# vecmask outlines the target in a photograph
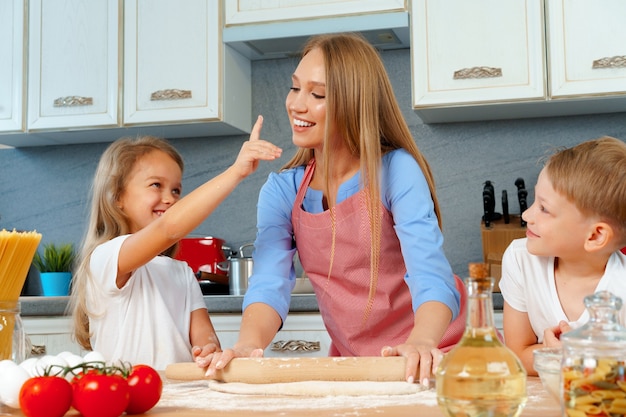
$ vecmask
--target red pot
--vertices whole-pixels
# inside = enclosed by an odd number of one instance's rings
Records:
[[[228,263],[225,251],[231,249],[225,246],[225,241],[221,239],[209,236],[200,238],[184,238],[180,240],[178,252],[174,258],[187,262],[194,272],[200,271],[210,274],[221,275],[228,276]]]

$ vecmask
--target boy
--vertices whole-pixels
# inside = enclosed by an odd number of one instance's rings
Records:
[[[526,238],[514,240],[503,254],[500,288],[504,299],[503,324],[505,342],[521,359],[529,375],[536,375],[533,365],[533,350],[543,346],[560,346],[560,334],[585,324],[589,318],[583,302],[585,296],[604,289],[626,300],[626,256],[619,250],[626,245],[626,143],[614,138],[602,137],[559,152],[550,157],[539,175],[535,190],[535,202],[521,215],[527,223]],[[626,308],[619,312],[620,323],[626,323]]]

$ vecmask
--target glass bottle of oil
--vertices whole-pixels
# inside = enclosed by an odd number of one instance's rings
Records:
[[[478,273],[473,272],[478,264],[470,264],[470,277],[465,281],[468,293],[466,329],[460,342],[449,352],[445,355],[436,371],[436,379],[437,401],[443,412],[450,417],[514,417],[519,416],[526,402],[526,372],[518,357],[500,341],[494,322],[492,292],[494,281],[486,272]]]

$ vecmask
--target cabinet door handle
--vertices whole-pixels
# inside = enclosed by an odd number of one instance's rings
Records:
[[[272,342],[271,350],[281,352],[314,352],[320,350],[320,342],[318,341],[291,340],[287,341],[281,341]]]
[[[593,61],[592,69],[618,68],[626,68],[626,54],[621,56],[605,57]]]
[[[502,69],[497,67],[478,66],[480,67],[463,68],[454,72],[453,79],[468,79],[491,78],[502,77]]]
[[[47,353],[46,346],[44,345],[32,345],[31,350],[31,355],[34,356],[39,356],[44,355]]]
[[[152,93],[150,100],[153,101],[163,101],[184,99],[188,99],[192,98],[192,90],[170,89],[166,89],[164,90],[159,90]]]
[[[53,105],[55,107],[69,107],[82,106],[93,105],[93,97],[71,96],[67,96],[65,97],[60,97],[54,100]]]

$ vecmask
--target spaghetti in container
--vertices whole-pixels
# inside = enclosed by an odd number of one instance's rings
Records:
[[[23,330],[20,315],[20,308],[19,297],[27,277],[30,266],[42,236],[35,231],[20,232],[15,230],[9,231],[2,229],[0,233],[0,360],[11,359],[18,362],[24,359],[27,354],[26,340]]]
[[[565,333],[561,337],[563,351],[561,387],[563,412],[569,417],[608,416],[617,417],[626,417],[626,328],[618,323],[618,313],[622,305],[622,299],[607,291],[601,291],[585,297],[585,305],[589,313],[590,319],[585,325],[575,330]]]

